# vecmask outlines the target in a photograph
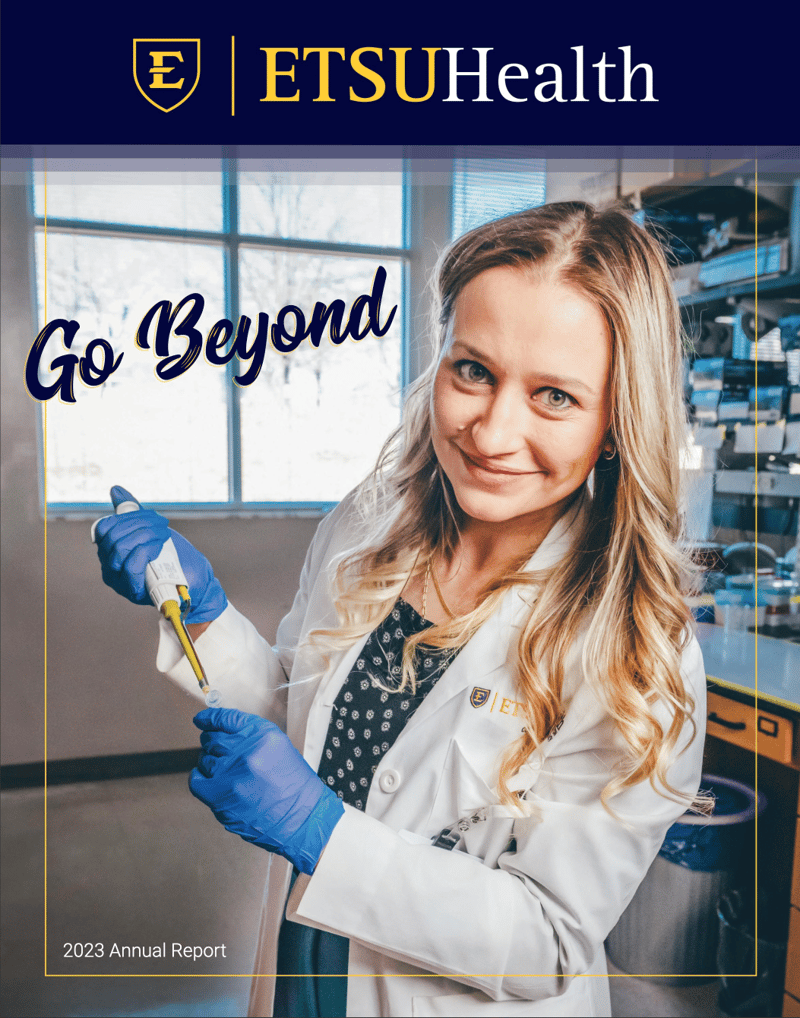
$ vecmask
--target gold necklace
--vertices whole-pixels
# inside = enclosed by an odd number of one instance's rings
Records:
[[[435,570],[430,563],[429,563],[435,590],[439,599],[441,605],[447,614],[452,620],[455,616],[445,601],[442,594],[437,578]]]

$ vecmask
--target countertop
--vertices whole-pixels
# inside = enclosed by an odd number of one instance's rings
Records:
[[[723,626],[698,622],[697,633],[703,655],[706,673],[710,683],[752,694],[800,713],[800,644],[760,635],[756,638],[754,634],[746,631],[725,631]]]

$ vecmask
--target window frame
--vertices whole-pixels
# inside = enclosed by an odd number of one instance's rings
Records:
[[[399,319],[401,348],[399,385],[401,402],[415,366],[410,351],[410,300],[413,253],[412,243],[411,170],[408,158],[402,159],[402,247],[285,238],[241,233],[239,229],[239,159],[234,155],[224,155],[221,160],[222,226],[219,231],[152,226],[36,215],[34,205],[34,180],[37,169],[31,166],[29,193],[33,295],[33,312],[37,334],[42,327],[39,310],[35,235],[46,229],[47,233],[161,240],[211,245],[223,249],[224,316],[236,324],[241,314],[239,294],[239,249],[265,249],[392,260],[401,264],[401,303]],[[227,406],[228,500],[214,502],[148,501],[148,507],[168,513],[174,518],[277,517],[320,517],[336,505],[338,501],[243,501],[242,495],[241,426],[241,387],[233,383],[233,377],[240,372],[239,358],[234,358],[224,368],[227,380]],[[47,407],[46,401],[37,416],[40,505],[47,518],[96,518],[97,513],[108,513],[108,503],[46,501],[45,457],[45,438]]]

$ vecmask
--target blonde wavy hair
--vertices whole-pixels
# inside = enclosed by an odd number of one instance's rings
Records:
[[[509,573],[495,578],[472,611],[419,633],[405,641],[401,689],[415,686],[415,653],[418,645],[458,648],[493,614],[508,587],[525,584],[538,590],[515,647],[516,683],[527,721],[523,734],[503,755],[498,784],[501,801],[513,808],[520,800],[508,789],[511,778],[555,727],[564,711],[562,693],[566,655],[577,638],[583,635],[582,668],[601,694],[627,746],[626,760],[602,793],[603,805],[624,789],[647,779],[664,795],[686,802],[665,775],[686,722],[692,723],[693,700],[680,675],[681,654],[692,630],[684,596],[693,568],[678,544],[682,535],[680,453],[685,440],[682,394],[682,329],[662,246],[618,206],[601,211],[581,201],[544,205],[480,226],[455,241],[444,253],[437,268],[436,357],[408,392],[403,423],[387,442],[374,471],[355,491],[362,527],[358,545],[339,560],[334,578],[339,627],[314,632],[312,640],[332,650],[345,648],[385,619],[410,578],[423,573],[432,555],[450,556],[458,543],[460,510],[434,452],[431,437],[432,387],[459,293],[480,273],[500,265],[570,284],[603,312],[612,338],[610,438],[618,451],[613,461],[599,460],[595,467],[591,501],[583,488],[575,494],[591,505],[571,552],[555,566],[535,573],[524,570],[529,550]],[[665,728],[657,713],[666,706],[670,720]]]

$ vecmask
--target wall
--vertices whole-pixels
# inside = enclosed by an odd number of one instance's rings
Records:
[[[2,386],[0,404],[2,419],[2,612],[0,627],[2,634],[2,683],[1,690],[3,763],[42,758],[43,702],[43,528],[39,510],[37,455],[37,407],[22,387],[24,358],[34,336],[31,308],[30,239],[26,224],[25,190],[18,184],[4,182],[0,210],[2,225],[2,289],[3,327],[0,343],[2,358]]]

